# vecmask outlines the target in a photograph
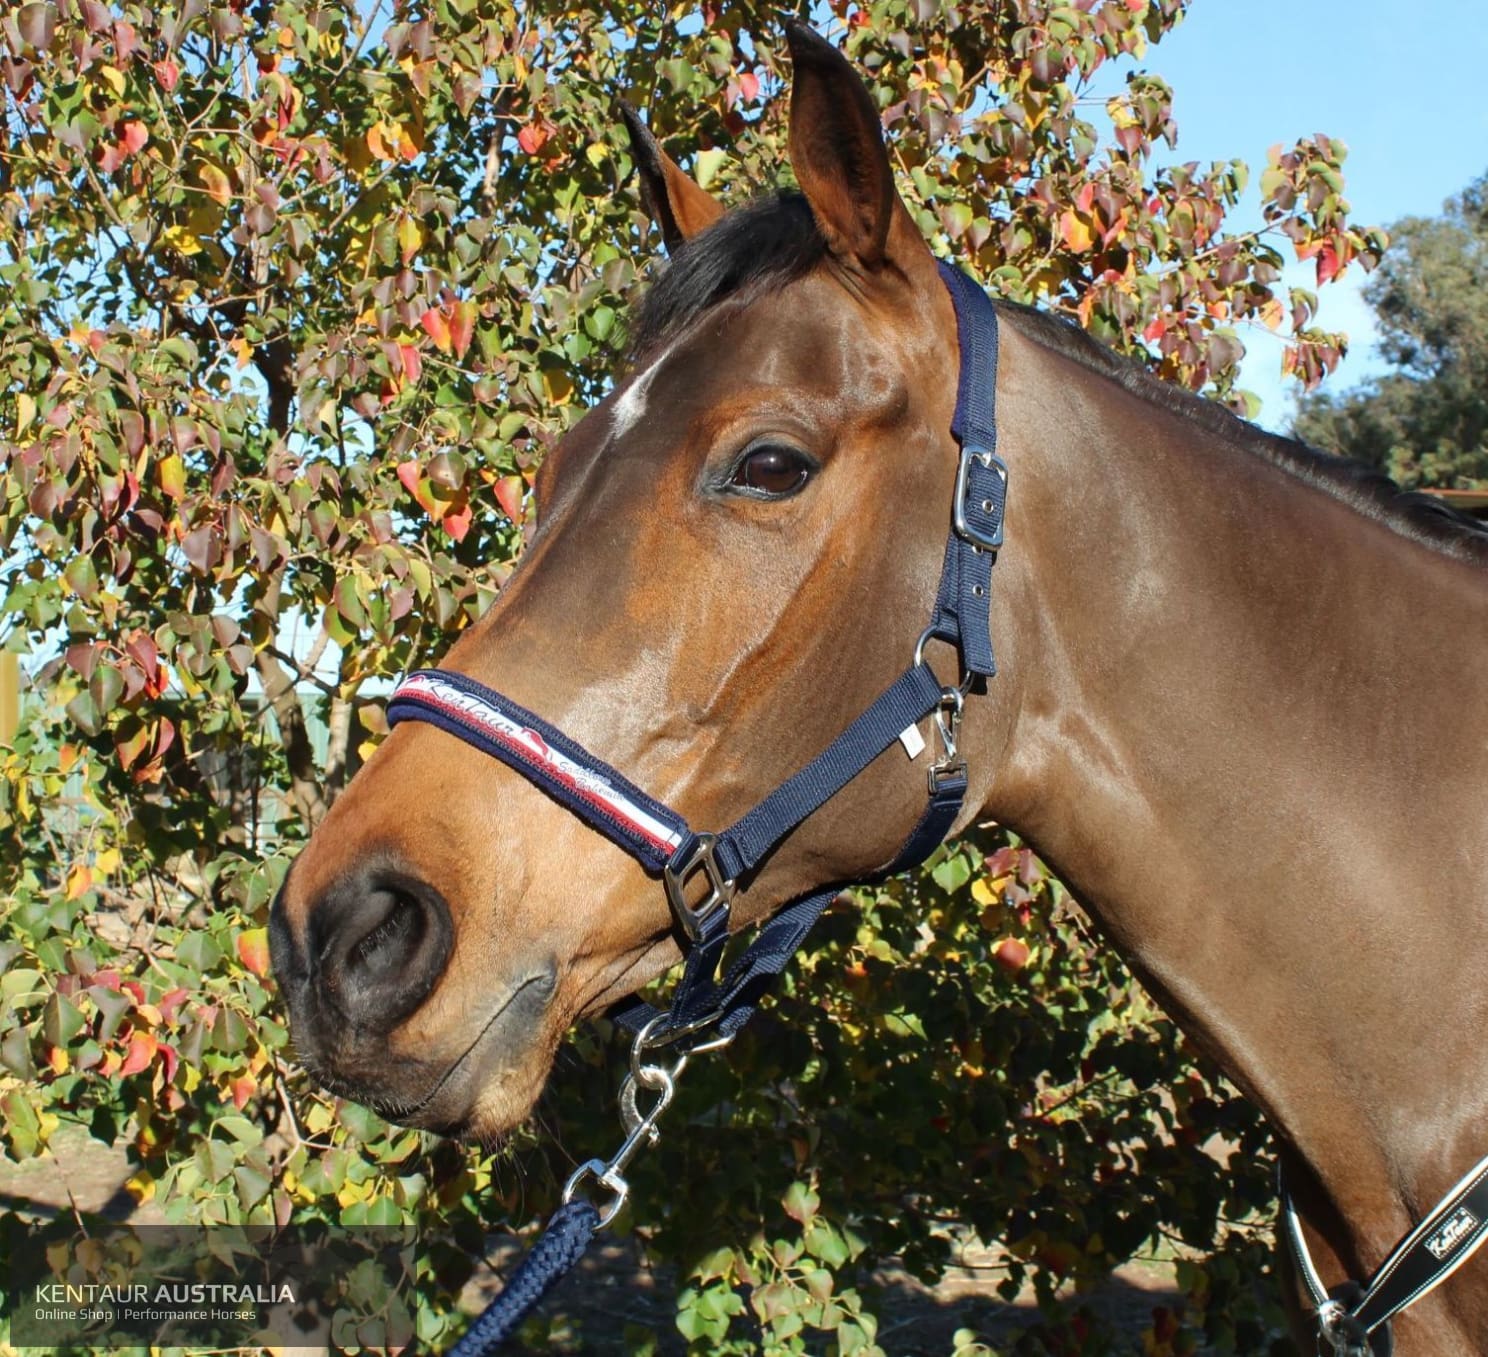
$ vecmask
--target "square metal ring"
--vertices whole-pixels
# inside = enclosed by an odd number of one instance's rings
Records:
[[[697,834],[686,848],[685,856],[680,848],[663,868],[663,883],[675,918],[686,936],[693,942],[700,940],[707,922],[721,909],[726,915],[735,891],[735,882],[725,878],[716,858],[716,834]],[[705,875],[709,892],[697,906],[688,904],[684,893],[687,882],[699,870]]]

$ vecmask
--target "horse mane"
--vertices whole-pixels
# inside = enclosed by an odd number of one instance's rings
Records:
[[[1407,538],[1461,559],[1488,562],[1488,528],[1427,494],[1402,490],[1389,476],[1350,459],[1316,449],[1298,440],[1267,432],[1212,401],[1158,378],[1134,359],[1110,350],[1064,317],[1000,299],[995,301],[1000,316],[1027,338],[1120,385],[1130,393],[1264,459]],[[730,212],[678,249],[641,300],[628,355],[637,364],[681,333],[709,309],[729,298],[744,303],[779,289],[810,271],[824,258],[827,248],[802,194],[781,192],[758,198]]]

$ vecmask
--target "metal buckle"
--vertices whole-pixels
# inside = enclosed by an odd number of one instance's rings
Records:
[[[709,833],[695,835],[683,858],[681,849],[674,853],[663,869],[663,882],[672,911],[679,925],[690,940],[696,942],[701,938],[707,921],[722,908],[725,918],[735,891],[735,883],[725,878],[715,856],[716,835]],[[689,905],[684,894],[687,881],[699,868],[705,874],[709,888],[708,895],[696,906]]]
[[[967,763],[958,757],[957,741],[964,702],[963,691],[957,687],[944,687],[934,719],[942,750],[941,756],[932,763],[927,774],[929,791],[932,796],[938,793],[945,782],[957,778],[965,778],[967,774]]]
[[[985,468],[991,468],[1001,479],[1004,486],[1004,498],[1008,474],[1006,465],[996,453],[973,445],[963,446],[959,460],[953,500],[953,528],[958,537],[984,549],[997,550],[1003,545],[1003,526],[1000,514],[994,531],[988,532],[977,529],[967,519],[967,502],[970,489],[971,465],[974,460]]]

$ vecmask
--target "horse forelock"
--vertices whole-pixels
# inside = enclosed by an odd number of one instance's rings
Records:
[[[803,197],[797,193],[781,192],[754,200],[737,208],[679,248],[642,298],[629,352],[630,362],[641,365],[690,327],[705,312],[726,299],[746,301],[781,288],[812,270],[825,256],[828,248]]]

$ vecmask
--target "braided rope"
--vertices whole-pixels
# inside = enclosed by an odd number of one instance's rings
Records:
[[[577,1198],[561,1206],[550,1219],[541,1236],[494,1301],[472,1325],[452,1351],[451,1357],[489,1357],[504,1343],[552,1287],[579,1261],[598,1227],[600,1214],[590,1202]]]

